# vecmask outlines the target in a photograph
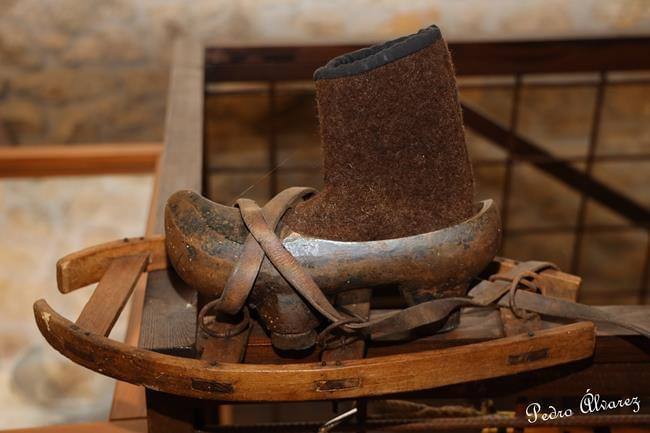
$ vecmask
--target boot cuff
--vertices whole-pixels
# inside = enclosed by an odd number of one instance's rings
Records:
[[[402,37],[355,51],[333,58],[324,66],[317,69],[314,74],[314,80],[341,78],[364,73],[412,54],[430,45],[441,38],[441,32],[437,26],[433,25],[411,35]]]

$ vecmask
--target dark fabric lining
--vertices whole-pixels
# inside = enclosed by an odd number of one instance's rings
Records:
[[[433,25],[408,36],[404,36],[384,43],[365,48],[339,56],[331,60],[324,66],[316,70],[314,74],[314,80],[332,79],[364,73],[414,53],[430,45],[442,37],[438,26]]]

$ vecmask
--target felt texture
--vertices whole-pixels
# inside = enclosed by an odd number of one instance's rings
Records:
[[[324,160],[324,189],[313,198],[298,205],[286,215],[283,222],[296,232],[321,238],[349,241],[365,241],[395,238],[431,231],[457,223],[471,216],[473,208],[473,177],[466,147],[456,83],[449,53],[443,38],[438,37],[407,55],[357,74],[334,78],[318,78],[315,83]],[[378,50],[368,50],[373,56]],[[384,44],[390,49],[396,45]]]

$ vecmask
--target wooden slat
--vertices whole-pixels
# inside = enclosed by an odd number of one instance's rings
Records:
[[[578,40],[565,40],[481,42],[449,42],[449,47],[458,76],[471,75],[511,75],[517,73],[558,73],[589,72],[605,70],[650,70],[650,56],[644,56],[650,43],[650,38],[617,38]],[[207,82],[232,81],[303,80],[311,80],[314,70],[323,65],[331,58],[368,46],[367,45],[243,47],[210,47],[207,52],[206,77]]]
[[[510,336],[535,331],[543,328],[543,323],[539,314],[533,313],[529,317],[521,318],[517,317],[509,308],[501,307],[499,310],[502,327],[506,336]]]
[[[164,230],[164,209],[168,197],[177,190],[186,189],[202,192],[203,149],[204,49],[201,43],[189,37],[175,41],[165,124],[164,152],[161,161],[161,172],[158,185],[157,200],[151,221],[153,234],[162,234]],[[178,356],[194,356],[197,309],[197,293],[177,278],[172,269],[149,273],[144,302],[139,345],[144,348]],[[150,413],[148,413],[150,431],[163,431],[168,427],[165,419],[174,417],[173,404],[162,404],[160,395],[150,391],[146,396],[151,398]]]
[[[126,382],[117,381],[115,387],[111,409],[109,417],[110,420],[120,420],[146,417],[146,405],[145,392],[143,387],[134,385]],[[144,274],[138,282],[134,291],[132,298],[131,308],[125,341],[125,343],[133,346],[137,346],[139,342],[142,314],[144,303],[144,297],[148,276],[148,274]],[[151,236],[155,219],[155,209],[157,205],[158,189],[161,167],[159,158],[156,168],[146,227],[146,236]]]
[[[124,173],[149,173],[154,171],[159,156],[162,150],[161,143],[123,143],[115,144],[100,143],[96,144],[58,145],[8,147],[0,147],[0,177],[33,177],[67,175],[88,175]]]
[[[581,279],[571,274],[566,274],[556,270],[550,269],[540,272],[541,277],[536,280],[540,291],[546,296],[550,296],[576,302]],[[527,332],[535,331],[543,328],[543,323],[539,314],[534,313],[530,314],[526,317],[517,317],[511,309],[503,307],[499,309],[501,320],[505,335],[510,336]],[[502,260],[500,272],[504,272],[515,267],[515,262],[508,260]]]
[[[245,352],[250,332],[250,328],[232,337],[217,338],[209,336],[202,331],[198,331],[197,342],[197,349],[200,353],[200,359],[210,363],[217,363],[221,362],[236,363],[242,362]]]
[[[76,424],[56,425],[43,427],[27,428],[21,429],[3,430],[3,433],[146,433],[147,429],[146,419],[138,419],[136,420],[109,422],[82,423]]]
[[[203,116],[203,48],[200,43],[189,39],[183,39],[176,42],[174,49],[174,62],[172,67],[165,132],[165,147],[161,162],[161,171],[158,187],[158,195],[152,223],[153,234],[161,234],[164,230],[164,208],[168,197],[177,190],[186,189],[201,191],[202,181]],[[149,276],[145,297],[140,343],[142,347],[171,353],[179,345],[179,351],[186,354],[186,349],[194,344],[196,320],[196,291],[182,289],[183,284],[173,275],[173,270],[153,272]],[[164,312],[183,333],[172,332],[160,318],[161,312],[154,309],[164,307]],[[186,302],[178,302],[180,289],[180,296]],[[195,294],[189,298],[191,292]]]
[[[581,277],[563,272],[559,270],[549,269],[540,272],[543,277],[539,282],[540,288],[545,296],[551,296],[576,301],[579,289],[582,281]],[[504,273],[514,268],[518,262],[514,260],[502,257],[497,257],[489,267],[489,273]]]
[[[210,336],[200,329],[197,333],[197,340],[196,342],[197,350],[200,354],[200,359],[212,365],[225,362],[228,363],[240,363],[243,361],[252,327],[249,328],[234,336],[230,337],[217,338]],[[233,423],[234,417],[233,405],[223,404],[219,404],[215,411],[214,407],[207,411],[204,415],[212,417],[216,415],[215,422],[221,425],[229,425]]]
[[[105,274],[113,260],[120,257],[145,254],[150,258],[146,267],[148,271],[167,268],[167,258],[163,238],[159,236],[143,238],[127,238],[93,246],[73,253],[63,257],[57,263],[57,285],[61,293],[67,293],[96,282]]]
[[[112,404],[109,417],[111,421],[141,418],[146,417],[146,405],[144,388],[125,382],[117,381],[115,387]],[[139,280],[133,293],[130,313],[125,340],[125,343],[131,346],[137,346],[139,341],[140,329],[144,299],[144,293],[148,276],[145,272]]]
[[[83,329],[99,335],[108,336],[146,266],[148,259],[148,255],[138,255],[117,258],[113,260],[77,319],[76,324]]]
[[[191,357],[195,355],[196,320],[197,292],[180,279],[172,268],[148,273],[147,287],[141,325],[139,347],[158,352],[180,356]]]
[[[380,342],[374,342],[367,347],[367,357],[374,357],[430,350],[494,339],[504,337],[498,311],[472,308],[467,308],[461,314],[459,326],[454,330],[421,338],[403,341],[409,336],[395,336],[396,341],[390,340]],[[281,364],[289,361],[285,358],[281,358],[274,350],[270,339],[257,325],[253,330],[245,355],[245,364]],[[320,360],[315,351],[314,354],[301,360],[303,362],[316,362]],[[370,318],[387,313],[391,310],[372,310]]]
[[[650,38],[643,37],[639,38],[610,38],[594,39],[482,42],[451,42],[449,46],[457,75],[504,75],[518,73],[531,74],[540,73],[566,73],[608,70],[641,70],[650,69],[650,58],[639,54],[647,52],[650,42]]]
[[[168,197],[173,193],[182,189],[201,191],[202,187],[203,143],[203,59],[204,55],[202,45],[194,40],[179,40],[175,45],[165,124],[164,150],[161,162],[161,175],[159,181],[158,199],[155,210],[155,221],[153,234],[163,233],[164,207]]]
[[[7,129],[3,121],[1,119],[0,122],[0,145],[8,145],[17,144],[17,140],[16,139],[15,134],[10,134]]]

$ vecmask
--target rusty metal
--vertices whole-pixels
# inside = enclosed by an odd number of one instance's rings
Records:
[[[643,271],[641,277],[640,286],[640,290],[638,296],[638,303],[643,305],[646,301],[648,293],[648,288],[650,285],[650,230],[646,230],[646,250],[645,254]]]
[[[505,128],[463,103],[463,117],[466,125],[476,132],[492,141],[500,147],[507,149],[507,143],[510,138],[516,142],[516,159],[534,157],[531,161],[532,165],[574,189],[588,195],[591,199],[596,201],[632,222],[642,227],[648,226],[650,219],[650,210],[624,194],[609,186],[605,183],[586,174],[575,168],[572,164],[555,159],[554,155],[544,149],[538,144],[518,134],[512,134]],[[536,162],[545,159],[549,162]]]
[[[505,164],[505,173],[502,187],[501,202],[501,213],[502,229],[506,234],[508,229],[509,210],[514,163],[513,159],[516,152],[517,141],[514,139],[517,132],[521,97],[522,79],[522,74],[516,74],[514,86],[512,93],[510,112],[510,118],[507,141],[507,146],[508,152]]]
[[[600,132],[600,128],[607,81],[607,76],[605,72],[601,72],[596,92],[595,102],[593,111],[585,169],[585,174],[590,177],[592,176],[595,156],[599,140]],[[581,252],[583,244],[584,232],[588,200],[588,196],[583,192],[580,197],[580,201],[576,219],[576,228],[571,261],[570,272],[575,273],[579,270],[580,266]]]

